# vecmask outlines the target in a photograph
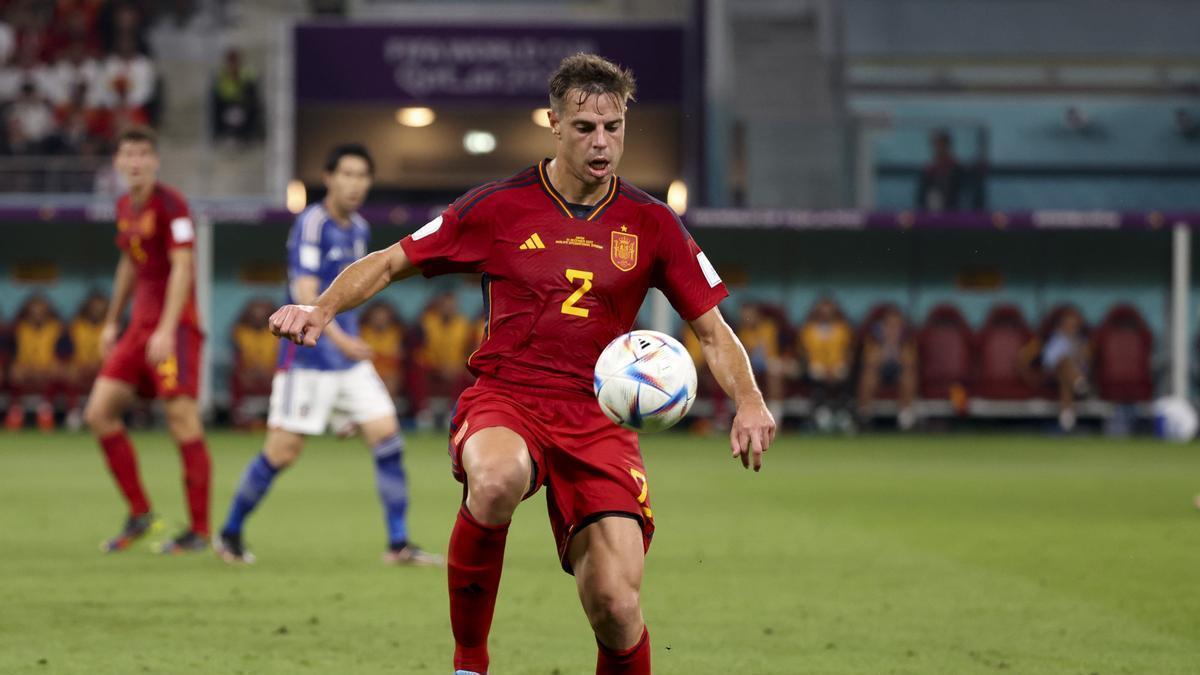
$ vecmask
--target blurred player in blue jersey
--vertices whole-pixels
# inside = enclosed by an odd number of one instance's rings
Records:
[[[392,564],[441,565],[444,560],[409,543],[406,524],[407,488],[402,459],[404,445],[392,400],[370,361],[373,352],[359,336],[358,311],[341,313],[314,347],[302,347],[284,339],[271,392],[267,436],[263,450],[245,469],[219,537],[218,551],[227,562],[254,562],[243,540],[244,521],[265,495],[277,474],[298,459],[306,436],[322,434],[336,414],[352,419],[374,454],[378,490],[385,514],[389,545],[383,560]],[[289,303],[312,304],[345,267],[366,254],[370,227],[357,211],[365,199],[373,178],[373,161],[364,146],[346,144],[332,149],[325,164],[326,199],[303,210],[293,225],[288,239],[289,277]]]

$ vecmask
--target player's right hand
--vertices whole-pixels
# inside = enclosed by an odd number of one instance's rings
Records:
[[[285,305],[272,314],[268,321],[270,330],[274,335],[287,338],[300,345],[311,347],[315,346],[321,334],[331,317],[326,316],[326,312],[319,307],[304,305]]]
[[[117,340],[119,330],[118,325],[114,322],[107,322],[102,326],[99,338],[100,344],[100,352],[102,359],[106,359],[111,352]]]

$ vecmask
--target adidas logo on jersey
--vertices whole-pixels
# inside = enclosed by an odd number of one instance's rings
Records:
[[[519,247],[519,250],[530,250],[543,249],[546,247],[536,232]]]

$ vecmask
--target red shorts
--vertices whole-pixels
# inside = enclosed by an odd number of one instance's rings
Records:
[[[131,325],[123,334],[102,366],[99,375],[128,383],[136,388],[139,395],[148,398],[157,397],[167,399],[179,396],[198,397],[201,365],[201,354],[204,338],[203,334],[196,326],[180,326],[176,333],[176,354],[157,366],[148,363],[146,357],[146,344],[154,330],[154,326]]]
[[[625,516],[639,521],[642,530],[644,550],[648,550],[654,530],[646,473],[636,433],[613,424],[601,411],[594,397],[535,389],[484,377],[460,395],[451,423],[449,451],[456,480],[466,483],[459,456],[468,438],[480,430],[492,427],[506,427],[523,437],[533,462],[534,477],[526,498],[545,484],[549,516],[563,570],[572,573],[566,554],[572,537],[581,529],[605,516]]]

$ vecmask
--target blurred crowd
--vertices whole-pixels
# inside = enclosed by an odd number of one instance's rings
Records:
[[[115,0],[0,0],[0,98],[5,124],[2,152],[15,155],[39,155],[54,154],[91,155],[107,153],[118,130],[131,123],[150,124],[157,120],[160,99],[158,79],[146,39],[149,3]]]
[[[977,330],[971,327],[956,306],[936,305],[917,326],[900,307],[887,302],[873,307],[855,324],[832,298],[820,298],[796,324],[779,307],[765,303],[742,303],[733,321],[769,405],[786,427],[831,432],[851,432],[881,425],[911,430],[926,414],[947,417],[990,414],[982,402],[1018,404],[1035,400],[1052,402],[1062,430],[1075,428],[1080,401],[1099,400],[1121,405],[1149,401],[1154,394],[1153,336],[1137,309],[1125,304],[1113,306],[1098,325],[1089,326],[1078,309],[1068,304],[1053,308],[1032,328],[1018,307],[1003,304],[993,307]],[[53,429],[60,419],[69,427],[79,427],[81,406],[101,363],[99,336],[108,299],[93,292],[66,319],[42,294],[30,295],[7,325],[0,322],[0,398],[7,399],[6,425],[13,430],[33,420],[43,429]],[[373,364],[407,422],[418,429],[446,426],[455,399],[473,381],[464,364],[484,336],[484,319],[463,314],[453,291],[434,296],[415,320],[407,323],[393,305],[380,300],[362,310],[361,337],[371,347]],[[234,425],[250,428],[263,426],[280,343],[267,329],[267,318],[276,305],[266,298],[247,302],[229,335],[234,355],[228,388],[228,415]],[[686,328],[681,336],[699,371],[699,404],[690,419],[698,430],[727,427],[733,410],[705,365],[697,337]]]
[[[148,0],[0,0],[0,110],[5,132],[0,140],[0,153],[21,156],[69,155],[102,156],[111,151],[113,140],[123,127],[133,124],[158,125],[163,107],[163,79],[152,56],[148,32],[153,21],[183,20],[192,10],[189,2],[152,2]],[[256,75],[245,65],[238,49],[227,49],[212,79],[209,101],[212,137],[247,142],[260,138],[262,131],[261,106]]]

